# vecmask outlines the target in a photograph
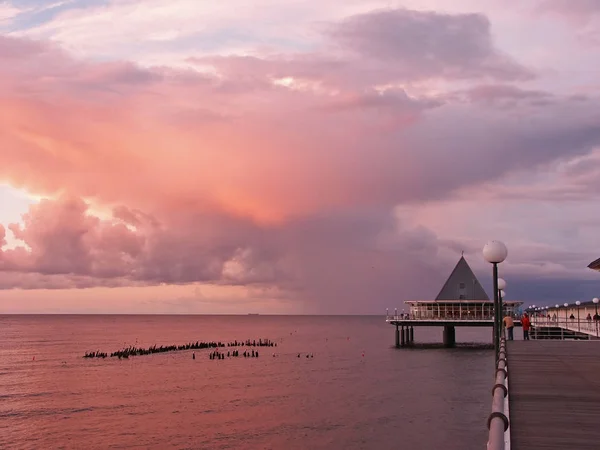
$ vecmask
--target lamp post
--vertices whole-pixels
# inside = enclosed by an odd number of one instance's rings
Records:
[[[558,304],[557,304],[555,305],[556,309],[556,313],[555,313],[557,324],[558,322],[559,306]]]
[[[569,303],[564,303],[565,311],[565,328],[569,327],[568,326],[568,311],[567,309],[569,305],[567,304]]]
[[[580,307],[581,303],[580,301],[576,301],[577,310],[578,314],[577,316],[578,324],[578,331],[580,331],[580,310],[579,305]]]
[[[597,298],[593,298],[593,300],[592,300],[595,305],[595,313],[594,320],[596,328],[596,334],[598,337],[598,305],[599,299]]]
[[[498,278],[498,290],[500,291],[499,293],[503,298],[502,291],[504,291],[506,288],[506,281],[502,278]]]
[[[501,323],[502,319],[501,314],[501,305],[499,297],[498,274],[498,264],[503,262],[506,258],[508,252],[505,244],[499,241],[490,241],[483,247],[483,255],[486,261],[493,265],[493,281],[494,303],[494,314],[495,318],[494,323],[494,342],[496,359],[497,361],[499,355],[500,337]]]

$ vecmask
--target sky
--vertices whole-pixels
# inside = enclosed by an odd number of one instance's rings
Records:
[[[509,251],[499,270],[507,282],[506,299],[546,305],[600,297],[600,275],[586,266],[600,255],[599,211],[600,147],[600,3],[596,0],[321,0],[317,1],[93,0],[0,0],[0,313],[170,313],[375,314],[404,306],[404,300],[433,300],[462,253],[490,294],[491,268],[480,253],[487,240],[503,240]]]

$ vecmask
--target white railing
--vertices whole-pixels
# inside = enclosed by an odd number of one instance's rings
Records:
[[[600,322],[592,320],[577,318],[572,319],[568,317],[559,318],[553,317],[550,318],[546,317],[531,317],[531,323],[534,327],[547,328],[557,328],[574,332],[582,333],[591,336],[600,337]]]
[[[487,450],[510,450],[510,432],[508,392],[508,367],[507,360],[506,341],[502,337],[500,345],[500,349],[495,378],[495,384],[492,391],[493,398],[492,403],[492,411],[488,419],[488,425],[489,433],[488,437]]]
[[[422,315],[422,316],[411,314],[406,314],[400,315],[386,315],[386,322],[405,321],[423,322],[440,321],[454,321],[475,322],[488,321],[492,323],[495,317],[487,315],[465,315],[461,317],[451,316],[429,316],[429,317]]]

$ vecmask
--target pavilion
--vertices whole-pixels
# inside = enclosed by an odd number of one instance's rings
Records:
[[[452,348],[455,344],[455,326],[494,327],[494,302],[490,299],[462,254],[461,257],[440,291],[435,300],[412,300],[404,302],[411,307],[409,314],[396,315],[387,317],[387,322],[396,326],[396,347],[413,344],[414,339],[414,326],[443,326],[443,339],[446,346]],[[524,303],[519,301],[503,301],[503,316],[509,315],[516,318],[520,317],[520,306]],[[520,322],[515,320],[516,325]]]
[[[458,262],[434,301],[417,300],[404,302],[410,306],[410,319],[444,319],[472,321],[493,320],[494,312],[494,303],[490,299],[464,257],[462,255]],[[519,307],[524,302],[512,301],[503,301],[504,310],[503,315],[517,316]]]

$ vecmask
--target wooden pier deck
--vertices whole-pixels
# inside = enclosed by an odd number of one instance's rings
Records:
[[[507,346],[508,360],[509,403],[511,446],[512,450],[546,449],[555,450],[600,449],[600,341],[575,341],[541,340],[539,341],[509,341]]]

